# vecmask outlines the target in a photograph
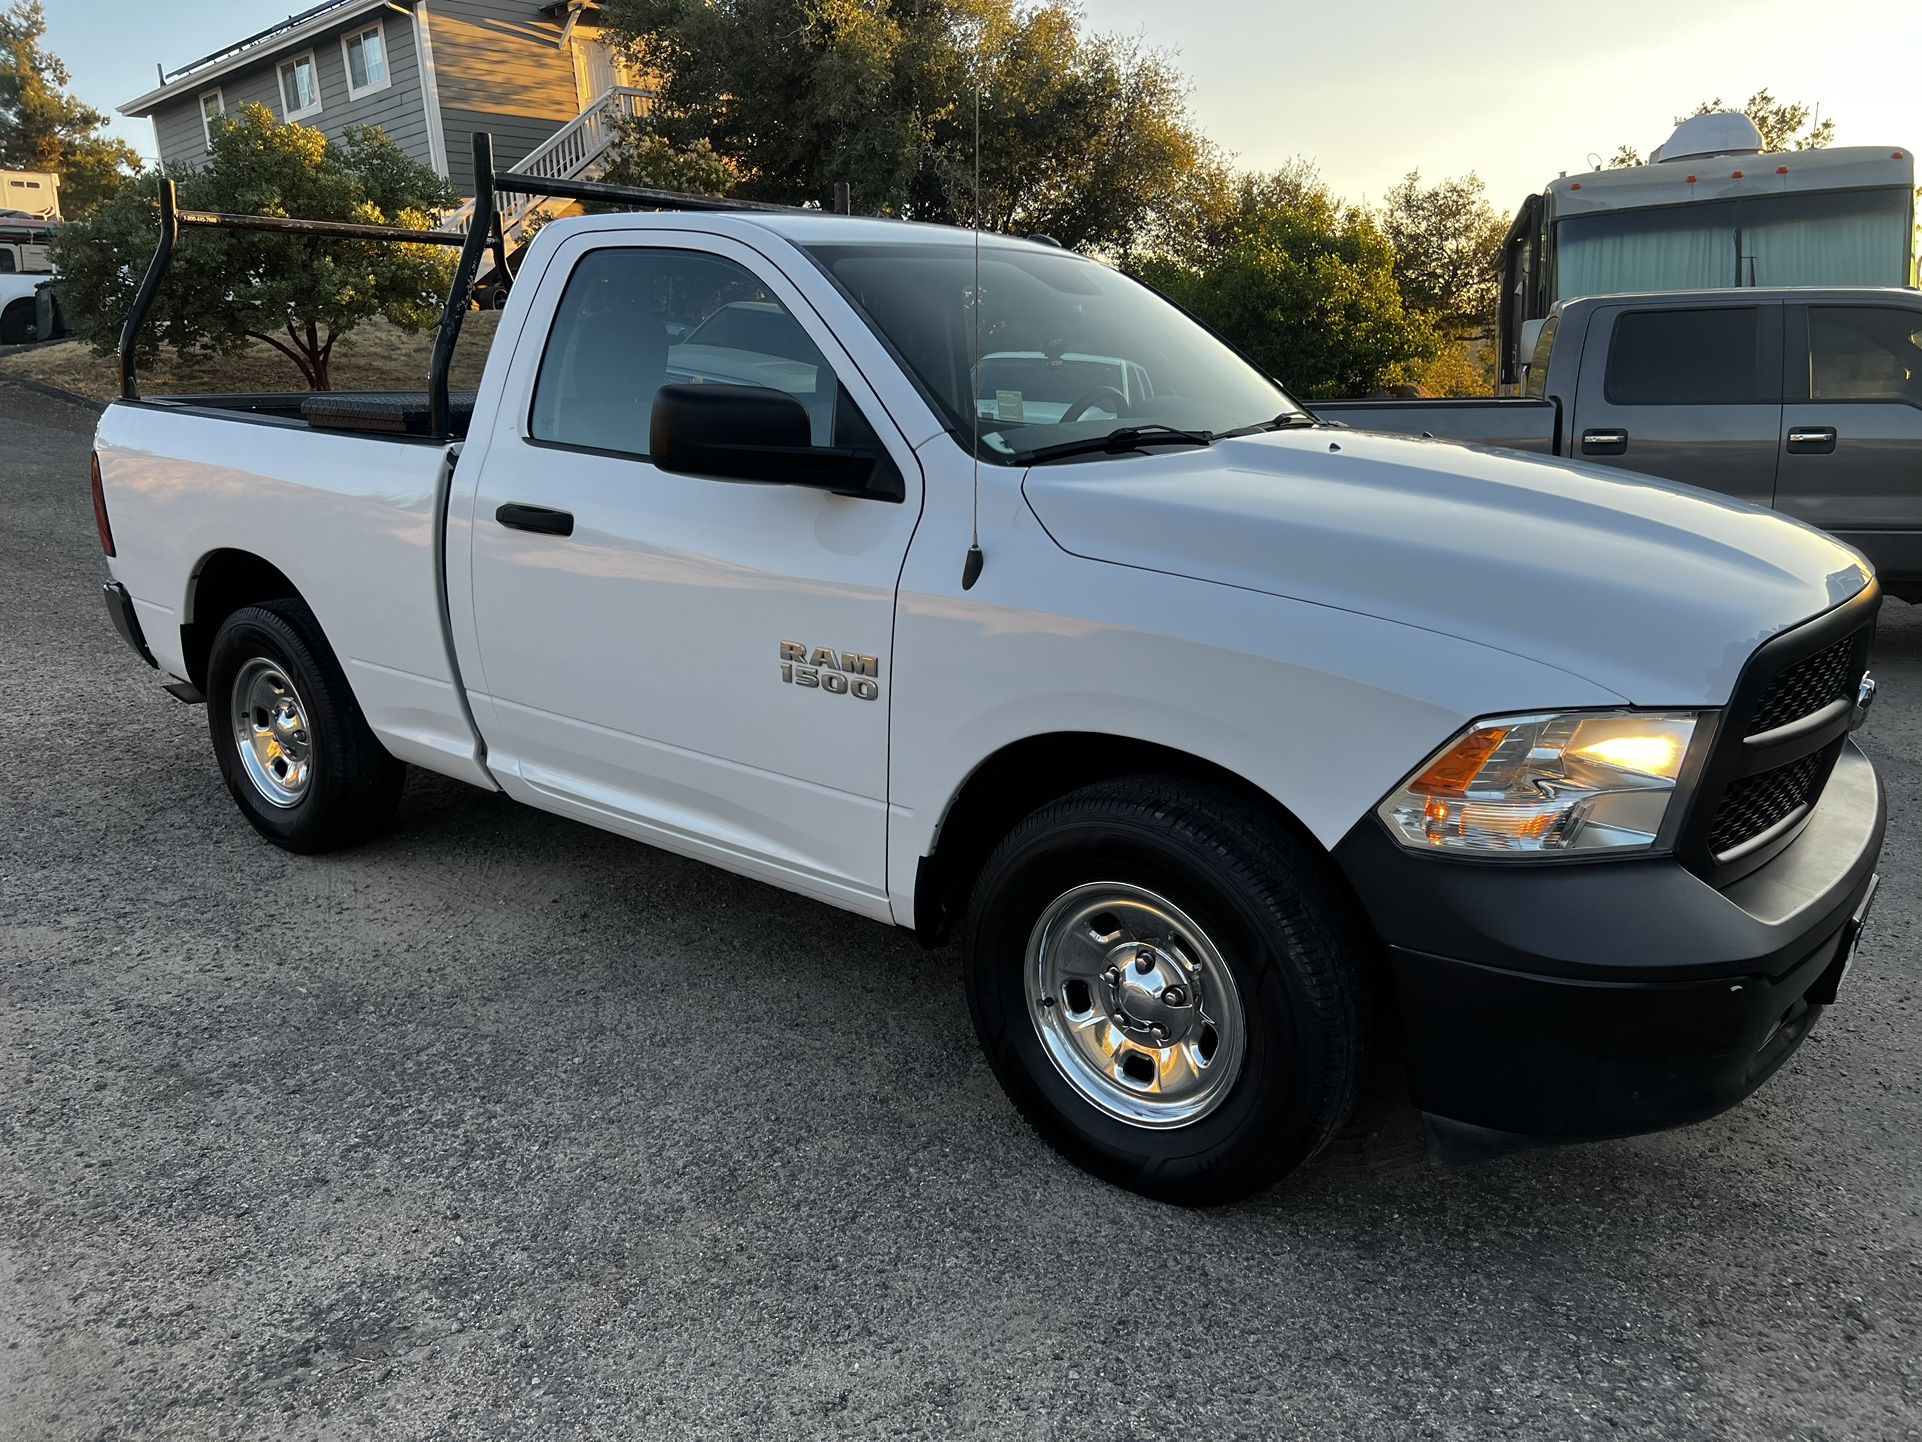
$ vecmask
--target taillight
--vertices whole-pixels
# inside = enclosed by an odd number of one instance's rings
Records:
[[[91,491],[94,514],[100,541],[107,557],[112,558],[116,556],[116,552],[105,503],[100,463],[97,452],[91,457]]]

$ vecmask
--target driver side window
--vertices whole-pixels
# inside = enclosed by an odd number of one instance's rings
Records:
[[[807,411],[814,446],[875,445],[872,429],[843,392],[829,363],[786,307],[748,269],[719,256],[667,248],[610,247],[589,252],[577,263],[562,296],[536,378],[529,431],[536,441],[646,458],[655,399],[663,385],[715,383],[765,387],[791,394]]]

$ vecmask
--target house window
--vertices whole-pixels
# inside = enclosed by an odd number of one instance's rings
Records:
[[[203,126],[203,136],[207,144],[211,145],[211,121],[224,114],[224,99],[222,91],[218,88],[200,94],[199,103]]]
[[[321,107],[317,70],[314,54],[310,51],[280,64],[278,69],[279,81],[283,105],[283,118],[289,122],[320,112]]]
[[[389,80],[383,25],[377,22],[374,26],[358,33],[344,36],[341,41],[350,99],[357,99],[386,88]]]

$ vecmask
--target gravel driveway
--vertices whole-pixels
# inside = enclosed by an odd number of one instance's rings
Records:
[[[1271,1195],[1225,1212],[1183,1213],[1104,1187],[1062,1165],[1017,1119],[975,1053],[953,955],[806,901],[416,773],[393,837],[347,856],[301,860],[271,849],[240,822],[209,758],[204,710],[168,699],[106,624],[86,483],[90,411],[0,384],[0,1187],[0,1436],[9,1439],[894,1435],[1167,1438],[1191,1436],[1893,1438],[1922,1437],[1922,902],[1922,609],[1888,606],[1875,668],[1885,687],[1866,738],[1889,788],[1893,819],[1875,925],[1840,1001],[1791,1065],[1746,1106],[1678,1133],[1443,1169],[1424,1158],[1408,1111],[1381,1104],[1328,1157]]]

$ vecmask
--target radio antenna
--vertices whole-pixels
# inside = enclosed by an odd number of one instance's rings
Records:
[[[977,29],[974,119],[973,185],[974,189],[973,246],[973,285],[971,297],[972,361],[968,385],[971,427],[972,494],[971,499],[971,542],[964,561],[962,584],[964,591],[971,590],[982,572],[984,560],[979,537],[980,419],[980,398],[977,394],[982,368],[981,331],[980,227],[981,223],[980,158],[981,64],[981,35]]]

